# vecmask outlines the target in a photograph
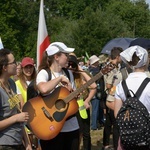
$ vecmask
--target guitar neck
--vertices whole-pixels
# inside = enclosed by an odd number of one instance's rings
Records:
[[[72,99],[78,95],[93,83],[97,80],[102,77],[103,74],[100,72],[97,74],[87,82],[79,88],[74,91],[65,98],[64,101],[65,103],[69,103]]]

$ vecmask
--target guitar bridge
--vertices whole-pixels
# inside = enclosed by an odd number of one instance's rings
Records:
[[[46,107],[42,107],[42,110],[45,116],[46,116],[52,123],[53,119],[50,114],[45,108]]]

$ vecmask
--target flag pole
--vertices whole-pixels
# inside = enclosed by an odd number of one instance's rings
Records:
[[[43,54],[43,53],[48,46],[49,46],[50,42],[47,30],[45,18],[44,11],[44,0],[41,0],[40,5],[39,20],[38,26],[38,30],[37,45],[37,63],[36,61],[37,67],[38,67],[41,61]]]

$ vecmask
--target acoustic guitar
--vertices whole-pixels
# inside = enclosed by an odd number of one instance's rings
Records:
[[[23,107],[23,111],[29,113],[29,119],[27,123],[28,128],[36,135],[38,139],[48,140],[52,139],[58,135],[62,128],[67,118],[71,116],[77,112],[78,110],[78,105],[76,100],[75,97],[83,91],[89,86],[97,80],[102,77],[102,75],[106,74],[115,68],[115,65],[109,63],[101,69],[101,71],[93,77],[87,82],[82,86],[76,90],[70,93],[68,89],[64,87],[61,86],[57,88],[50,94],[46,96],[40,96],[40,95],[27,101]]]

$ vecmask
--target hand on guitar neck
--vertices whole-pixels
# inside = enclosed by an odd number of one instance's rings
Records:
[[[103,67],[100,72],[79,88],[76,90],[70,93],[70,91],[64,87],[61,86],[55,89],[52,93],[48,95],[43,97],[41,96],[40,95],[34,98],[27,101],[23,107],[23,111],[29,113],[29,119],[27,123],[27,125],[29,128],[39,139],[48,140],[52,139],[58,135],[62,128],[67,118],[71,116],[77,112],[78,110],[78,105],[76,100],[75,97],[85,90],[87,87],[97,80],[102,77],[102,75],[106,74],[115,68],[115,65],[114,65],[110,63]]]

